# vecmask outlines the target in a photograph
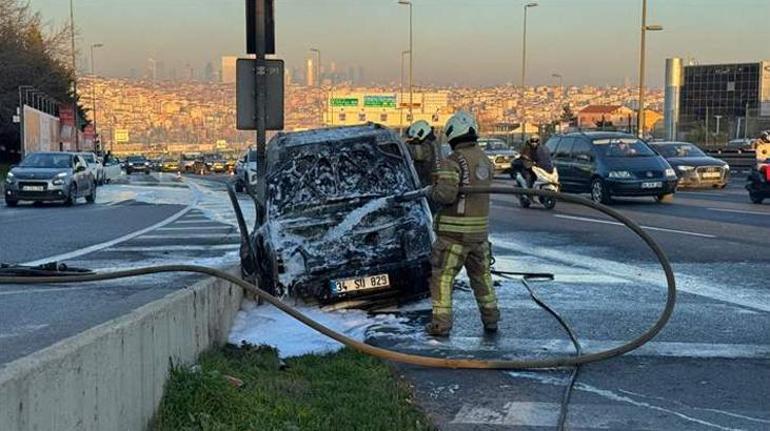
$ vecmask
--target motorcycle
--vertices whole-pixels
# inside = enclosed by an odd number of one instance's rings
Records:
[[[747,178],[747,183],[745,187],[749,193],[750,200],[756,204],[761,204],[764,199],[770,199],[770,144],[759,144],[756,149],[756,154],[757,164]]]
[[[531,189],[540,190],[545,190],[555,192],[560,192],[560,187],[559,178],[557,169],[554,166],[552,174],[543,169],[535,165],[528,159],[521,157],[514,161],[513,172],[514,179],[517,185],[522,188],[529,188],[527,179],[525,178],[524,171],[528,169],[536,177]],[[537,199],[545,208],[550,210],[554,208],[556,204],[556,199],[549,197],[537,197]],[[519,195],[519,202],[522,208],[529,208],[533,199],[525,195]]]

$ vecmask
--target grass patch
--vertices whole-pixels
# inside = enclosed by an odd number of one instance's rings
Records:
[[[391,374],[390,369],[379,360],[345,349],[337,353],[321,356],[311,355],[289,359],[284,366],[279,359],[276,351],[269,347],[227,346],[223,349],[203,354],[197,367],[173,369],[152,429],[157,430],[420,430],[435,429],[421,412],[412,404],[410,389]],[[243,385],[238,387],[227,380],[226,375],[242,380]]]

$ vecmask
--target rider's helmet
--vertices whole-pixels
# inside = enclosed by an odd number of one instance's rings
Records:
[[[765,130],[761,132],[759,138],[763,143],[770,143],[770,130]]]
[[[465,111],[457,111],[447,122],[444,129],[444,132],[450,144],[454,141],[458,143],[460,139],[471,140],[477,139],[478,135],[478,125],[473,115]]]
[[[536,146],[539,145],[540,141],[540,137],[539,134],[534,134],[530,136],[527,142],[529,144],[532,146]]]
[[[422,141],[426,139],[434,133],[432,128],[428,122],[424,120],[419,120],[410,125],[405,134],[408,141]]]

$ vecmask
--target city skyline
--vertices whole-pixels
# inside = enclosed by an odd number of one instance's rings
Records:
[[[110,76],[141,75],[150,57],[164,62],[166,75],[189,76],[191,68],[200,77],[207,63],[220,64],[220,57],[244,54],[243,0],[223,0],[214,7],[206,0],[156,2],[141,0],[127,3],[110,0],[75,0],[75,11],[82,62],[87,61],[85,46],[91,43],[105,43],[96,58],[97,72]],[[577,2],[562,0],[544,0],[528,14],[528,85],[552,84],[557,73],[567,85],[619,85],[638,80],[640,0],[589,0]],[[415,0],[415,84],[490,86],[519,81],[523,1],[481,0],[472,4],[457,0]],[[323,51],[323,66],[327,69],[333,60],[340,70],[361,66],[366,68],[368,82],[388,83],[399,82],[400,52],[408,46],[408,10],[393,0],[362,2],[354,0],[276,1],[277,52],[290,68],[302,70],[313,46]],[[729,3],[710,0],[682,0],[675,3],[649,0],[648,22],[663,25],[665,30],[648,36],[648,85],[662,87],[664,58],[678,56],[704,63],[751,61],[770,58],[770,50],[761,44],[770,34],[763,17],[770,14],[770,1],[738,0]],[[67,25],[68,3],[55,0],[31,0],[32,7],[41,12],[46,22],[56,26]]]

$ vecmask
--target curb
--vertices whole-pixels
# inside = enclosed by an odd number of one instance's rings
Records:
[[[164,388],[172,366],[195,363],[200,353],[225,343],[233,320],[241,305],[242,290],[219,279],[207,278],[183,289],[30,355],[0,367],[0,431],[50,430],[143,430],[147,428],[163,396]]]

